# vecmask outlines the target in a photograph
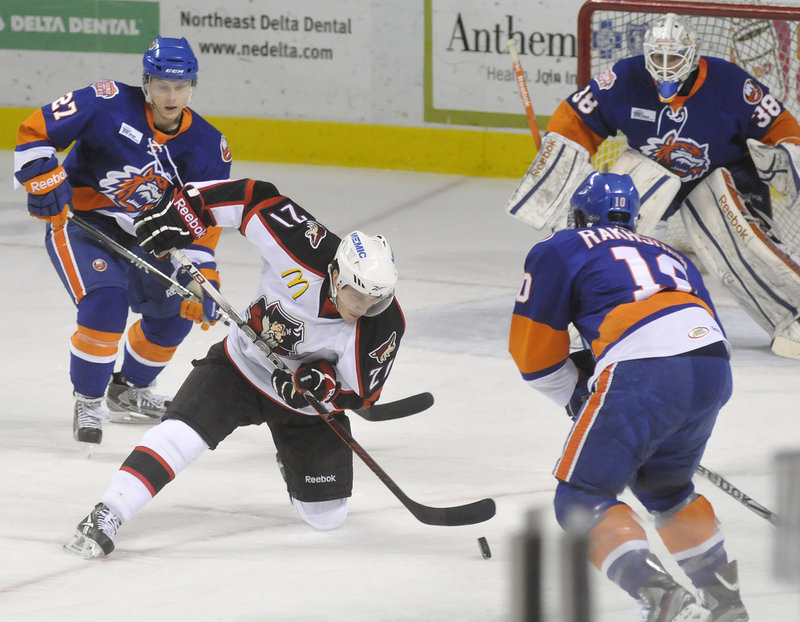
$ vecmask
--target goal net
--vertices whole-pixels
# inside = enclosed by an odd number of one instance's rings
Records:
[[[735,63],[766,85],[794,116],[800,119],[800,4],[766,6],[735,0],[725,2],[617,0],[589,0],[580,9],[578,21],[578,85],[585,85],[595,75],[624,57],[641,54],[643,37],[650,23],[664,13],[673,12],[687,17],[698,33],[701,55],[720,57]],[[800,206],[791,209],[791,200],[772,191],[774,231],[793,255],[800,256]],[[592,160],[595,169],[602,170],[611,165],[628,146],[624,137],[619,135],[605,140]],[[666,236],[669,243],[686,248],[687,244],[679,219],[671,217]]]

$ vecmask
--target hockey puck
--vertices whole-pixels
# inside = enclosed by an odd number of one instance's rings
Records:
[[[483,537],[478,538],[478,542],[482,557],[485,559],[489,559],[492,555],[486,538]]]

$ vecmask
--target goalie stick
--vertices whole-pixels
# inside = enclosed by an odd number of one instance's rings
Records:
[[[419,521],[425,524],[443,526],[456,526],[476,524],[488,520],[494,516],[496,509],[494,499],[488,498],[464,505],[441,508],[423,505],[409,498],[383,469],[353,437],[343,425],[331,417],[324,405],[308,392],[304,392],[304,396],[308,402],[339,437],[366,465]],[[195,265],[179,250],[173,250],[172,254],[190,275],[227,315],[276,367],[288,371],[285,364],[254,331]]]
[[[528,121],[529,126],[531,130],[537,152],[538,152],[541,146],[541,137],[539,128],[536,121],[531,99],[519,58],[516,47],[516,42],[512,39],[508,39],[507,46],[512,58],[514,73]]]
[[[708,469],[702,465],[699,465],[696,470],[697,473],[705,477],[713,484],[740,502],[753,512],[777,526],[780,523],[778,515],[755,501],[736,487],[716,473]]]

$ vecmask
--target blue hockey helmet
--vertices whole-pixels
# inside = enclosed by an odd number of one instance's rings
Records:
[[[146,86],[149,76],[164,80],[179,81],[192,80],[192,86],[196,85],[199,64],[186,38],[172,38],[157,36],[143,57],[143,79]]]
[[[631,177],[626,174],[602,173],[595,171],[590,174],[576,190],[570,200],[570,213],[575,227],[583,227],[617,225],[634,231],[638,216],[640,203],[639,195]]]

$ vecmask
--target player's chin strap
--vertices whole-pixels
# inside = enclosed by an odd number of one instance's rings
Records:
[[[352,436],[344,426],[327,411],[326,407],[309,392],[304,392],[305,399],[340,438],[378,477],[412,514],[420,521],[426,524],[445,526],[456,526],[474,524],[486,521],[494,516],[496,510],[494,500],[490,498],[459,506],[439,508],[420,504],[408,497]],[[276,368],[291,372],[285,364],[242,318],[227,300],[190,260],[179,250],[172,250],[172,255],[218,306],[263,353]]]

